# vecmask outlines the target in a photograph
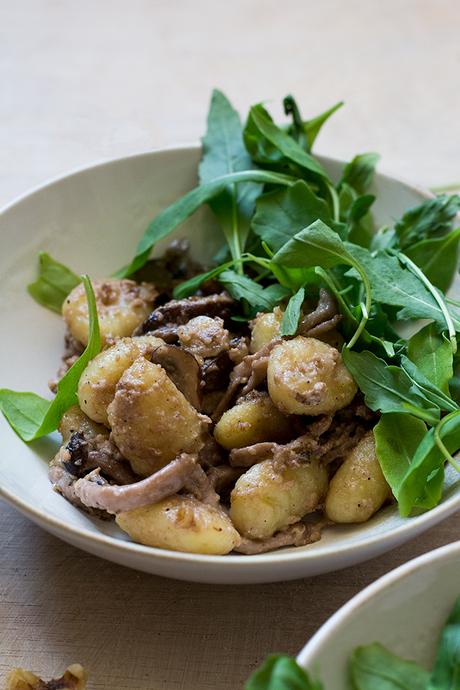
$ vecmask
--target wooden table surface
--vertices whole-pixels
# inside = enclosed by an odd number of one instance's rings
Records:
[[[377,150],[383,155],[381,169],[429,186],[456,182],[460,179],[459,90],[460,46],[458,39],[460,4],[454,0],[283,0],[234,0],[230,3],[208,0],[19,0],[0,3],[0,203],[5,203],[47,179],[99,159],[114,157],[174,143],[196,141],[202,132],[211,87],[220,86],[243,112],[252,101],[272,99],[277,113],[281,97],[292,91],[309,116],[341,99],[348,102],[318,141],[318,151],[348,158],[358,151]],[[118,690],[228,690],[241,687],[246,676],[271,651],[295,653],[334,611],[370,582],[408,559],[459,538],[460,515],[454,516],[418,539],[382,557],[338,573],[295,582],[256,586],[212,586],[175,582],[124,569],[80,552],[41,531],[4,503],[0,504],[0,680],[11,666],[23,665],[49,677],[76,660],[87,666],[91,676],[90,688]]]

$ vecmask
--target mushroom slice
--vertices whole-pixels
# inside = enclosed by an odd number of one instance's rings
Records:
[[[99,470],[95,470],[76,482],[74,486],[74,493],[85,506],[103,509],[112,514],[128,511],[139,507],[156,503],[178,492],[192,476],[196,467],[196,456],[191,454],[183,453],[161,469],[145,479],[132,484],[121,486],[108,484],[100,475]]]
[[[192,354],[177,346],[164,343],[156,348],[150,357],[152,363],[160,365],[178,389],[191,404],[195,409],[200,410],[201,406],[200,391],[200,366],[198,362]]]
[[[270,537],[262,539],[256,539],[242,538],[241,543],[233,549],[235,551],[247,555],[255,555],[279,549],[283,547],[295,546],[296,547],[308,545],[321,540],[321,530],[324,525],[319,523],[316,525],[309,525],[299,522],[281,531]]]

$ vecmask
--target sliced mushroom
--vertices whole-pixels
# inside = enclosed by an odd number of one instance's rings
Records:
[[[334,297],[326,289],[322,288],[320,290],[318,303],[316,309],[305,316],[300,323],[297,333],[304,336],[311,337],[317,337],[336,327],[342,316],[338,313],[337,305]]]
[[[73,487],[74,493],[85,506],[103,509],[110,513],[115,514],[156,503],[176,493],[184,487],[188,481],[192,478],[196,468],[196,456],[187,453],[183,453],[160,470],[145,479],[130,485],[120,486],[108,484],[100,475],[99,470],[94,471],[75,482]]]
[[[172,324],[180,325],[187,323],[191,319],[199,315],[214,316],[219,316],[224,319],[230,315],[230,309],[235,302],[227,293],[223,292],[222,293],[205,296],[194,296],[179,300],[172,300],[152,311],[142,325],[136,330],[135,335],[148,333],[155,331],[159,328]]]
[[[301,523],[297,523],[283,530],[268,538],[257,540],[242,538],[241,543],[233,551],[247,555],[255,555],[278,549],[283,547],[294,546],[304,546],[321,540],[321,530],[324,524],[308,525]]]
[[[152,362],[161,366],[178,389],[184,396],[197,410],[201,410],[200,381],[200,366],[194,356],[190,353],[177,346],[165,343],[154,350],[150,358]]]

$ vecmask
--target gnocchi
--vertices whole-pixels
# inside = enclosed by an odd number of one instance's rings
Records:
[[[164,344],[162,340],[152,336],[142,336],[134,338],[123,338],[119,340],[112,346],[99,353],[88,365],[81,376],[78,387],[78,399],[81,410],[91,419],[108,427],[110,426],[108,419],[107,408],[114,398],[116,385],[124,372],[140,356],[147,357],[155,349]]]
[[[299,336],[291,340],[279,343],[271,352],[268,364],[267,377],[268,391],[275,405],[286,414],[312,415],[331,414],[351,403],[357,391],[357,385],[343,363],[340,353],[333,347],[316,339]]]
[[[277,307],[271,312],[263,313],[259,313],[255,319],[251,322],[251,333],[250,352],[253,353],[257,352],[273,340],[279,337],[282,319],[284,312],[278,307]]]
[[[199,414],[172,382],[162,367],[139,357],[130,367],[125,370],[116,385],[115,395],[107,410],[109,423],[114,441],[135,472],[140,475],[146,477],[164,466],[182,452],[191,452],[198,451],[202,444],[202,436],[208,419]]]
[[[137,542],[150,546],[186,552],[220,555],[227,554],[240,544],[241,538],[223,509],[201,503],[191,496],[175,495],[156,504],[121,513],[116,518],[117,524]]]
[[[278,469],[272,460],[266,460],[253,466],[238,479],[231,494],[231,503],[230,516],[234,525],[242,535],[251,539],[260,539],[269,538],[278,531],[297,522],[308,513],[314,511],[325,497],[328,484],[328,474],[326,469],[318,460]]]
[[[328,518],[337,523],[358,523],[367,521],[391,496],[391,490],[382,472],[376,455],[375,442],[373,432],[369,431],[364,437],[348,455],[331,480],[325,503],[325,511]]]
[[[138,284],[131,280],[120,280],[109,279],[92,281],[96,302],[102,344],[112,339],[120,337],[131,336],[134,330],[146,319],[152,308],[158,293],[152,285],[147,283]],[[71,334],[76,340],[85,345],[88,341],[89,323],[89,315],[84,287],[82,282],[71,291],[63,304],[62,314]]]
[[[281,441],[288,438],[291,426],[291,422],[287,416],[282,414],[273,403],[268,395],[261,395],[239,403],[225,412],[216,425],[214,431],[214,436],[218,443],[226,449],[239,448],[265,441]]]

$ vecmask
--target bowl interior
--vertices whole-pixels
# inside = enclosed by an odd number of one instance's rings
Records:
[[[460,541],[415,560],[388,574],[359,594],[334,615],[310,641],[298,656],[299,663],[322,679],[325,687],[337,690],[350,690],[347,678],[347,662],[352,651],[356,646],[379,642],[395,654],[415,661],[428,670],[432,668],[439,635],[456,599],[460,594],[458,575],[460,564]]]
[[[36,191],[8,207],[0,216],[0,272],[2,279],[0,310],[3,324],[8,324],[0,341],[0,386],[32,391],[48,396],[47,382],[55,373],[62,353],[63,323],[58,316],[37,305],[26,292],[26,286],[36,275],[38,250],[46,251],[78,272],[86,272],[92,277],[104,277],[125,264],[148,223],[157,212],[196,184],[196,171],[200,152],[198,146],[145,154],[102,164],[68,176]],[[126,564],[165,575],[209,581],[257,581],[292,578],[345,566],[372,556],[385,549],[377,545],[387,539],[387,548],[419,531],[460,506],[457,477],[450,474],[443,504],[429,514],[408,522],[401,519],[394,507],[388,507],[365,525],[328,530],[321,541],[306,548],[286,550],[258,557],[208,557],[168,552],[129,543],[115,525],[93,519],[80,512],[51,490],[47,476],[47,462],[58,446],[58,435],[27,445],[21,443],[0,414],[0,488],[5,496],[46,528],[83,548]],[[424,199],[424,192],[382,175],[376,175],[375,187],[378,201],[374,207],[377,224],[389,223],[406,209]],[[203,261],[211,257],[223,240],[209,211],[202,209],[176,231],[176,236],[189,238],[194,256]],[[341,164],[328,159],[322,161],[335,178],[340,174]],[[210,567],[203,570],[203,561]]]

